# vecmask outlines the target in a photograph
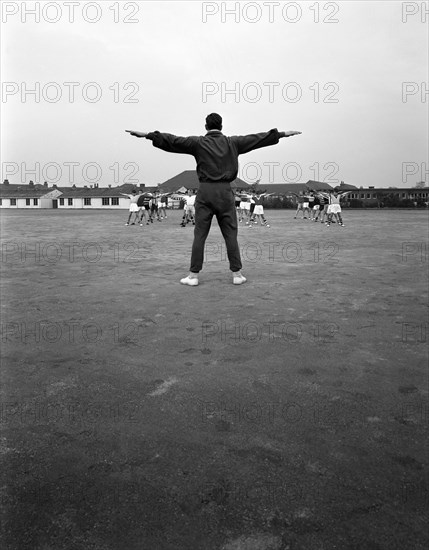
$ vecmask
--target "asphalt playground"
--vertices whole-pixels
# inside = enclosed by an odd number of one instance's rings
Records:
[[[206,261],[198,287],[185,287],[178,282],[188,271],[193,227],[179,228],[181,211],[169,211],[167,219],[147,226],[125,226],[127,211],[1,210],[1,473],[2,548],[12,550],[416,550],[427,548],[428,470],[427,438],[428,416],[428,211],[418,210],[343,210],[344,227],[293,219],[293,210],[267,211],[270,227],[240,225],[239,239],[247,284],[234,287],[219,229],[215,221],[206,246]]]

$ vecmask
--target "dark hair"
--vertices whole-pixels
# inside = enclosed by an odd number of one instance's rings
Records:
[[[221,131],[222,127],[222,118],[219,114],[215,113],[210,113],[206,118],[206,125],[208,130],[216,129]]]

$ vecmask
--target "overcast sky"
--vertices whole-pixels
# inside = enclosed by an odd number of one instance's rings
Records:
[[[261,177],[261,183],[293,183],[316,179],[333,184],[343,181],[357,186],[412,187],[420,180],[428,180],[428,95],[428,17],[422,12],[423,2],[187,2],[105,2],[28,2],[2,2],[2,179],[7,177],[11,183],[48,181],[60,185],[99,183],[100,187],[138,181],[152,186],[196,165],[192,156],[168,154],[154,148],[150,141],[130,137],[124,129],[158,130],[180,135],[204,135],[204,117],[211,112],[219,112],[224,120],[224,133],[232,135],[260,132],[272,129],[302,131],[302,135],[280,141],[278,145],[240,156],[240,176],[250,183]]]

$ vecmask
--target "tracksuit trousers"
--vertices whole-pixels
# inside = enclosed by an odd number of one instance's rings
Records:
[[[242,267],[239,248],[237,239],[238,229],[234,195],[229,182],[201,182],[196,198],[195,205],[195,218],[194,239],[192,247],[191,264],[190,271],[194,273],[200,272],[203,266],[205,242],[209,233],[213,216],[216,216],[221,232],[225,241],[231,271],[236,272],[240,271]]]

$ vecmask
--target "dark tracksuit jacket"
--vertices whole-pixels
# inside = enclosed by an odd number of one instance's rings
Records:
[[[195,221],[194,240],[192,250],[190,271],[197,273],[202,269],[205,242],[209,232],[213,215],[216,215],[217,220],[226,244],[230,268],[234,272],[239,271],[242,267],[237,239],[237,222],[234,196],[230,183],[236,179],[238,172],[238,156],[259,148],[277,144],[281,136],[277,129],[273,129],[268,132],[239,136],[226,136],[219,130],[211,130],[204,136],[196,136],[182,137],[156,131],[148,134],[146,138],[151,140],[154,146],[168,152],[193,155],[197,164],[196,169],[200,184],[195,205]]]

